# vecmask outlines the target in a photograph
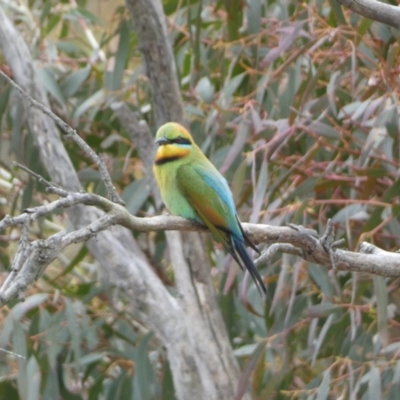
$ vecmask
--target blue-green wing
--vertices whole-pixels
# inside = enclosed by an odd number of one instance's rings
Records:
[[[216,230],[228,231],[236,235],[241,236],[240,227],[237,220],[236,213],[231,193],[228,185],[226,181],[222,176],[214,167],[211,169],[200,166],[194,167],[187,165],[182,165],[177,172],[177,178],[178,186],[181,192],[191,204],[207,227],[212,231],[217,238],[227,245],[226,240],[221,240],[220,234]]]

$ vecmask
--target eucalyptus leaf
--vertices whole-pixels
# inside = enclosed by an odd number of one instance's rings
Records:
[[[125,188],[123,192],[121,197],[126,203],[126,207],[129,212],[133,215],[137,215],[137,214],[149,195],[150,193],[150,189],[148,183],[146,179],[134,181]]]
[[[85,80],[89,77],[91,70],[90,65],[83,68],[73,72],[68,76],[66,78],[60,85],[60,89],[62,92],[65,99],[68,99],[76,93],[79,88],[81,88]]]
[[[43,86],[54,98],[58,102],[60,106],[65,107],[65,99],[63,94],[54,75],[53,71],[47,68],[37,68],[36,71],[39,80]]]
[[[325,400],[329,399],[329,390],[331,379],[331,374],[329,369],[328,369],[324,371],[322,381],[318,389],[317,394],[316,400]]]
[[[211,82],[209,78],[207,76],[203,76],[198,82],[195,88],[196,93],[207,103],[211,103],[213,101],[214,91],[214,87]]]
[[[31,356],[27,364],[27,374],[29,377],[29,390],[27,400],[36,400],[40,399],[40,388],[42,376],[40,368],[35,356]]]

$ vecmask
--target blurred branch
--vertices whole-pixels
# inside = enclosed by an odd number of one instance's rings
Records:
[[[67,137],[72,139],[92,160],[98,167],[100,175],[105,185],[108,194],[111,200],[120,204],[125,204],[117,193],[103,159],[101,155],[97,155],[78,134],[77,132],[60,118],[52,112],[49,108],[37,101],[2,71],[0,69],[0,75],[4,77],[11,85],[17,89],[25,100],[48,116],[56,123],[59,128],[63,130]]]
[[[146,72],[150,83],[153,96],[154,111],[157,127],[167,122],[172,121],[183,123],[184,117],[184,111],[179,88],[176,76],[175,64],[171,47],[168,37],[165,18],[163,11],[162,4],[159,0],[125,0],[133,21],[138,38],[139,44],[139,48],[142,54]]]
[[[376,21],[384,23],[397,29],[400,29],[400,7],[391,5],[380,1],[372,0],[337,0],[340,4],[361,15]]]
[[[29,102],[23,96],[26,112],[28,115],[27,121],[30,131],[33,135],[42,160],[43,164],[48,166],[57,165],[57,168],[50,168],[49,174],[54,182],[58,183],[64,187],[77,192],[80,188],[80,184],[72,164],[63,146],[56,126],[53,119],[45,115],[38,109],[30,106]],[[11,70],[13,79],[27,94],[45,107],[49,108],[49,104],[48,99],[44,90],[38,83],[32,58],[29,49],[21,35],[4,13],[3,9],[0,7],[0,47],[5,59]],[[74,214],[69,216],[73,218]],[[76,220],[82,220],[80,217]]]
[[[114,102],[111,107],[118,118],[121,124],[128,133],[132,143],[136,146],[139,156],[143,163],[143,168],[146,179],[155,196],[158,208],[162,205],[161,195],[156,184],[152,170],[156,149],[153,135],[145,120],[139,120],[138,113],[133,112],[124,102]]]
[[[0,305],[4,305],[13,297],[20,296],[30,283],[37,278],[48,264],[55,259],[60,251],[70,244],[85,241],[114,225],[118,224],[133,230],[144,232],[169,230],[178,231],[207,231],[204,227],[185,219],[178,217],[164,216],[141,218],[132,215],[122,206],[95,194],[69,192],[59,188],[48,182],[48,191],[59,194],[62,198],[46,205],[28,209],[18,217],[6,216],[0,223],[0,231],[11,226],[22,225],[22,233],[17,252],[11,269],[11,273],[0,290]],[[307,230],[290,227],[279,227],[257,224],[242,224],[246,234],[256,243],[280,243],[280,245],[272,245],[257,261],[258,266],[278,251],[299,255],[304,259],[331,268],[349,271],[365,272],[388,277],[400,277],[400,254],[387,252],[364,242],[360,253],[337,249],[338,242],[333,242],[334,231],[329,221],[326,233],[319,239]],[[47,239],[29,242],[25,233],[29,224],[41,217],[49,214],[59,207],[66,208],[77,204],[94,205],[106,212],[86,227],[69,233],[61,232],[51,236]],[[176,240],[176,234],[167,235],[171,256],[174,262],[178,285],[181,274],[184,282],[177,287],[191,289],[189,270],[187,266],[183,268],[182,248],[174,251],[175,246],[181,246],[179,238]],[[191,296],[182,296],[184,301],[194,301],[195,295]],[[188,303],[187,307],[193,309],[195,303]]]

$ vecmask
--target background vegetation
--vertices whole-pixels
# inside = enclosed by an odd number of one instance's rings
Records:
[[[187,115],[194,138],[229,181],[242,220],[273,225],[298,224],[323,232],[328,217],[334,221],[338,238],[346,238],[346,246],[353,251],[365,239],[384,249],[394,251],[399,247],[400,182],[399,103],[399,31],[343,10],[335,1],[194,1],[171,0],[163,2]],[[270,293],[265,307],[254,287],[238,290],[243,277],[223,250],[210,241],[208,250],[214,266],[213,274],[229,336],[243,370],[238,391],[243,390],[249,377],[253,399],[395,399],[400,388],[399,328],[400,324],[398,280],[352,273],[333,272],[286,254],[261,269]],[[141,320],[126,319],[123,301],[111,301],[109,282],[103,279],[85,246],[78,245],[64,253],[28,291],[25,303],[15,301],[0,310],[0,346],[18,355],[0,352],[0,399],[174,399],[174,388],[164,350]],[[36,60],[38,77],[50,96],[53,111],[74,127],[93,149],[106,154],[112,177],[132,215],[156,215],[156,206],[142,174],[142,161],[110,106],[116,101],[126,101],[155,131],[150,88],[143,70],[135,33],[125,6],[115,6],[104,22],[84,2],[30,1],[26,5],[2,1],[1,5],[25,37]],[[17,215],[25,208],[51,200],[42,186],[10,168],[13,159],[46,176],[31,134],[25,127],[21,101],[14,90],[0,78],[0,218],[7,214]],[[174,292],[174,277],[164,253],[166,246],[164,234],[135,234],[162,281]],[[65,143],[85,190],[105,194],[96,169],[73,143]],[[19,231],[0,232],[0,279],[4,279],[19,238]],[[41,222],[30,236],[39,238],[69,226],[61,212]],[[2,71],[9,72],[0,55]]]

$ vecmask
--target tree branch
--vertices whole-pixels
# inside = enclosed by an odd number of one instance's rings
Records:
[[[376,21],[384,23],[397,29],[400,29],[400,7],[391,5],[380,1],[372,0],[337,0],[340,4],[361,15]]]
[[[175,63],[170,43],[169,44],[164,12],[163,14],[162,3],[158,0],[125,0],[131,15],[139,41],[139,48],[142,54],[146,72],[149,79],[153,96],[155,118],[157,128],[168,121],[183,122],[184,118],[184,111],[176,75]]]
[[[98,167],[100,175],[106,187],[107,192],[111,200],[120,204],[125,204],[123,200],[119,197],[113,184],[107,168],[101,155],[97,155],[78,134],[76,131],[60,118],[52,112],[49,108],[37,101],[10,78],[4,72],[0,70],[0,75],[4,77],[13,87],[17,89],[25,100],[48,116],[56,123],[59,128],[63,130],[67,137],[72,139],[92,160]]]
[[[14,297],[21,294],[26,288],[57,255],[64,248],[73,243],[83,242],[114,225],[118,224],[130,229],[142,232],[159,231],[206,231],[205,227],[180,217],[162,216],[142,218],[131,215],[124,207],[95,194],[62,191],[48,182],[50,192],[54,190],[66,196],[47,205],[27,209],[24,213],[17,217],[6,216],[0,223],[0,231],[12,226],[22,225],[22,233],[17,252],[11,270],[12,271],[0,290],[0,305],[4,304]],[[319,239],[315,237],[312,231],[289,227],[279,227],[257,224],[249,224],[243,223],[243,228],[252,241],[256,243],[266,243],[271,245],[256,262],[259,265],[266,262],[278,251],[297,255],[308,261],[319,264],[327,268],[335,268],[346,271],[354,271],[374,274],[389,277],[400,277],[400,253],[390,253],[369,244],[363,243],[361,247],[361,254],[336,248],[337,242],[326,238],[335,236],[331,221],[327,227],[327,232]],[[27,228],[30,223],[53,212],[57,208],[67,208],[78,204],[96,206],[105,212],[102,216],[87,226],[70,233],[62,232],[51,236],[47,239],[28,243],[27,236]],[[179,257],[174,263],[178,287],[187,289],[191,287],[187,273],[189,269],[182,269],[182,258],[174,250],[174,239],[168,240],[172,258]],[[191,296],[183,295],[182,299],[195,299],[195,295]],[[186,307],[193,308],[193,304],[189,303]],[[184,282],[179,284],[181,274]],[[167,238],[176,237],[170,234]]]

